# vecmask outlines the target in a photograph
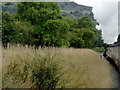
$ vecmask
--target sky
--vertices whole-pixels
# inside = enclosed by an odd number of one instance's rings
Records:
[[[105,43],[111,44],[115,42],[116,40],[117,42],[118,32],[118,3],[120,0],[71,0],[69,1],[73,1],[77,3],[77,4],[86,5],[84,6],[89,6],[93,7],[93,10],[92,10],[94,14],[95,19],[99,22],[100,25],[98,26],[96,26],[96,28],[102,30],[102,38],[103,38]]]

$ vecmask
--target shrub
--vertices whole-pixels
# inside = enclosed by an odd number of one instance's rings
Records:
[[[9,65],[8,66],[7,72],[5,74],[3,78],[3,87],[8,88],[14,88],[12,87],[18,88],[22,88],[22,85],[27,84],[27,88],[29,85],[29,88],[35,88],[42,89],[40,88],[51,89],[56,88],[57,84],[60,80],[60,78],[62,74],[58,73],[59,69],[60,69],[57,65],[53,59],[54,59],[54,57],[47,54],[46,56],[39,56],[41,55],[35,52],[35,54],[33,58],[32,57],[32,61],[28,60],[30,56],[28,54],[26,58],[21,58],[20,56],[19,60],[15,60],[11,61]]]
[[[33,84],[33,87],[41,89],[42,88],[47,88],[48,89],[55,88],[58,82],[59,82],[60,76],[57,72],[58,72],[59,68],[57,66],[52,60],[52,58],[48,57],[44,57],[43,60],[39,59],[37,61],[33,60],[36,61],[32,63],[34,63],[33,66],[35,67],[32,67],[32,73],[31,80]]]
[[[96,47],[92,49],[95,51],[98,52],[104,52],[105,51],[104,47]]]

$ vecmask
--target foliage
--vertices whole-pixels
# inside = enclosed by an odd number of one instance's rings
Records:
[[[91,49],[97,52],[104,52],[105,51],[104,47],[96,47],[94,48]]]
[[[61,46],[66,45],[64,44],[68,41],[66,41],[64,35],[68,33],[69,29],[69,24],[66,22],[62,20],[58,20],[60,19],[56,20],[48,20],[45,25],[45,30],[46,28],[45,33],[46,33],[45,36],[42,37],[47,37],[46,40],[47,41],[43,43],[48,43],[48,46],[54,44],[56,46]]]
[[[89,17],[83,17],[79,19],[78,22],[78,28],[90,28],[91,30],[92,26],[92,25],[91,21]]]
[[[32,63],[34,64],[31,64],[35,67],[32,68],[32,72],[31,81],[33,83],[32,87],[41,89],[42,88],[51,89],[56,88],[57,83],[59,82],[60,76],[58,73],[59,68],[58,67],[55,63],[54,64],[52,60],[53,56],[52,58],[48,57],[49,55],[46,57],[42,59],[44,60],[39,60],[39,59],[34,61],[37,61]]]
[[[95,47],[99,47],[103,46],[104,42],[102,38],[102,32],[103,31],[94,29],[95,34],[95,38],[94,45]]]
[[[78,19],[78,20],[74,18],[73,19],[66,17],[62,17],[64,16],[60,15],[60,10],[57,4],[58,3],[50,2],[21,2],[16,4],[18,5],[17,10],[13,15],[11,15],[7,13],[3,14],[3,29],[2,27],[3,33],[3,44],[5,44],[9,42],[12,43],[20,43],[24,45],[26,44],[29,45],[34,45],[38,46],[41,45],[42,47],[47,46],[52,46],[59,47],[63,46],[67,47],[84,48],[88,48],[99,47],[103,46],[102,33],[99,29],[98,31],[95,27],[99,24],[95,21],[92,21],[89,17],[85,17],[87,16]],[[5,3],[9,6],[10,3]],[[83,10],[86,9],[90,9],[88,8],[84,8]],[[77,10],[76,13],[78,12]]]
[[[0,43],[1,43],[2,39],[2,12],[0,10]],[[1,44],[0,44],[0,45],[1,45]]]
[[[117,42],[120,42],[120,35],[119,33],[117,40]]]
[[[23,22],[27,22],[31,23],[31,28],[33,24],[33,27],[31,32],[28,28],[26,28],[22,27],[22,29],[21,31],[27,31],[26,33],[28,33],[24,38],[23,32],[22,34],[23,38],[24,44],[32,44],[32,45],[34,44],[38,46],[40,45],[43,46],[50,46],[54,44],[54,45],[60,47],[58,46],[66,45],[64,46],[69,46],[69,42],[65,40],[64,35],[65,33],[66,35],[69,30],[69,25],[65,22],[59,19],[63,18],[61,17],[63,16],[59,15],[59,8],[57,4],[58,3],[48,2],[50,3],[41,2],[37,3],[39,2],[34,2],[28,3],[22,2],[24,3],[18,3],[18,8],[16,14],[14,16],[17,20]],[[23,26],[27,27],[25,26],[28,24],[24,23],[27,24]],[[28,29],[29,30],[24,30],[24,29]],[[32,41],[30,40],[31,38],[32,40]],[[20,26],[19,24],[18,26]],[[29,27],[30,29],[30,26]],[[29,42],[30,41],[32,42]],[[25,32],[24,33],[25,34]]]
[[[19,32],[17,42],[22,44],[25,45],[25,44],[30,45],[34,45],[34,44],[37,40],[36,38],[35,40],[34,34],[35,36],[34,27],[35,26],[30,25],[32,24],[28,22],[24,22],[16,21],[16,25],[17,29]]]
[[[78,19],[84,16],[86,16],[92,19],[93,20],[95,20],[92,12],[92,7],[85,6],[76,4],[75,2],[57,2],[61,10],[61,14],[62,16],[66,16],[71,18],[75,18]],[[17,3],[14,2],[10,3],[12,2],[8,2],[6,3],[2,3],[2,11],[5,12],[7,11],[11,13],[12,14],[16,12],[17,10]]]
[[[73,28],[77,28],[78,23],[76,18],[72,19],[68,17],[63,17],[63,20],[68,22],[70,27],[70,31],[72,31]]]
[[[15,24],[14,20],[13,19],[10,15],[9,13],[2,13],[2,39],[3,45],[5,45],[10,42],[11,43],[15,43],[18,41],[15,39],[19,38],[17,36],[19,32],[18,32],[16,27]]]
[[[71,37],[67,40],[70,42],[70,46],[72,47],[81,48],[89,48],[93,47],[94,41],[95,36],[93,31],[91,30],[95,27],[92,26],[92,24],[91,20],[87,17],[82,17],[84,18],[80,18],[78,21],[78,23],[76,19],[63,18],[69,23],[70,27],[70,32],[68,36]]]
[[[58,5],[55,3],[51,2],[45,3],[47,2],[21,2],[23,3],[18,3],[18,8],[15,16],[16,16],[17,19],[21,21],[28,21],[32,23],[33,24],[41,24],[41,25],[47,21],[47,20],[51,19],[55,19],[56,17],[59,13],[60,12],[59,9]]]
[[[79,25],[80,29],[82,27],[80,27],[82,24],[83,27],[82,28],[84,27],[91,26],[92,26],[91,30],[94,32],[95,36],[94,42],[93,46],[95,47],[99,47],[103,46],[103,42],[104,42],[102,38],[102,31],[101,30],[97,30],[96,27],[96,25],[99,25],[98,21],[97,23],[96,20],[95,21],[94,16],[92,12],[92,8],[87,6],[77,5],[76,3],[72,2],[59,2],[58,4],[61,9],[61,16],[62,14],[65,18],[68,17],[73,19],[70,20],[70,18],[69,21],[72,21],[70,24],[71,26],[71,23],[74,25],[76,25],[70,28],[71,30],[72,28],[77,26],[77,24],[73,24],[75,22],[74,19],[75,21],[74,17],[75,18],[79,20],[82,19],[83,16],[84,18],[89,20],[91,22],[87,22],[89,24],[86,26],[87,25],[83,25],[85,23],[85,21],[83,24],[81,20],[80,22],[82,23],[79,23],[80,25],[80,26]],[[86,18],[84,17],[85,15],[86,17]],[[88,16],[90,18],[87,18]],[[68,20],[68,19],[65,19],[67,20]]]
[[[84,41],[81,37],[79,38],[80,37],[76,37],[72,39],[71,42],[70,42],[72,47],[79,48],[83,48],[84,46]]]
[[[107,49],[109,45],[106,43],[103,44],[104,49]]]
[[[82,37],[83,37],[83,32],[82,34],[81,30],[76,28],[77,29],[74,29],[70,32],[72,32],[70,41],[71,47],[82,48],[84,47],[84,41]]]
[[[86,28],[82,28],[83,36],[82,37],[84,41],[85,47],[88,48],[92,48],[93,47],[94,37],[94,32],[93,32]]]

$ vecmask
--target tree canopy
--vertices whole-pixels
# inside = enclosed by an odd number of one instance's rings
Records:
[[[33,24],[39,24],[39,25],[46,22],[47,20],[52,19],[52,20],[56,19],[59,14],[60,11],[58,6],[57,3],[49,2],[45,3],[47,2],[21,2],[23,3],[18,3],[18,8],[16,14],[16,18],[21,21],[29,21]]]
[[[60,47],[62,46],[80,48],[92,48],[98,46],[102,46],[103,42],[101,35],[102,34],[101,31],[96,29],[95,27],[98,23],[85,16],[79,19],[78,20],[74,18],[73,19],[66,17],[62,17],[64,16],[60,15],[60,10],[58,5],[56,4],[58,3],[50,2],[21,2],[17,4],[17,12],[12,15],[6,12],[7,13],[3,13],[3,28],[2,26],[3,33],[2,31],[3,37],[3,43],[6,44],[9,42],[12,43],[20,43],[24,45],[26,44],[30,45],[34,45],[38,46],[41,45],[42,47],[45,46],[53,46]]]
[[[120,42],[120,35],[119,33],[117,40],[117,42]]]

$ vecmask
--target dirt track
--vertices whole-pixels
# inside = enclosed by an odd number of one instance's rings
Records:
[[[119,85],[120,77],[118,71],[116,71],[115,67],[114,69],[112,65],[109,66],[111,66],[111,70],[113,78],[113,83],[114,81],[113,85],[114,83],[113,87],[114,86],[113,88],[120,88],[120,83]]]
[[[109,62],[110,68],[112,74],[113,82],[114,86],[113,84],[114,87],[112,88],[120,88],[120,83],[119,85],[120,78],[120,74],[116,68],[116,67],[113,62],[110,61],[108,57],[106,60]],[[107,60],[107,59],[108,59],[109,60]]]

